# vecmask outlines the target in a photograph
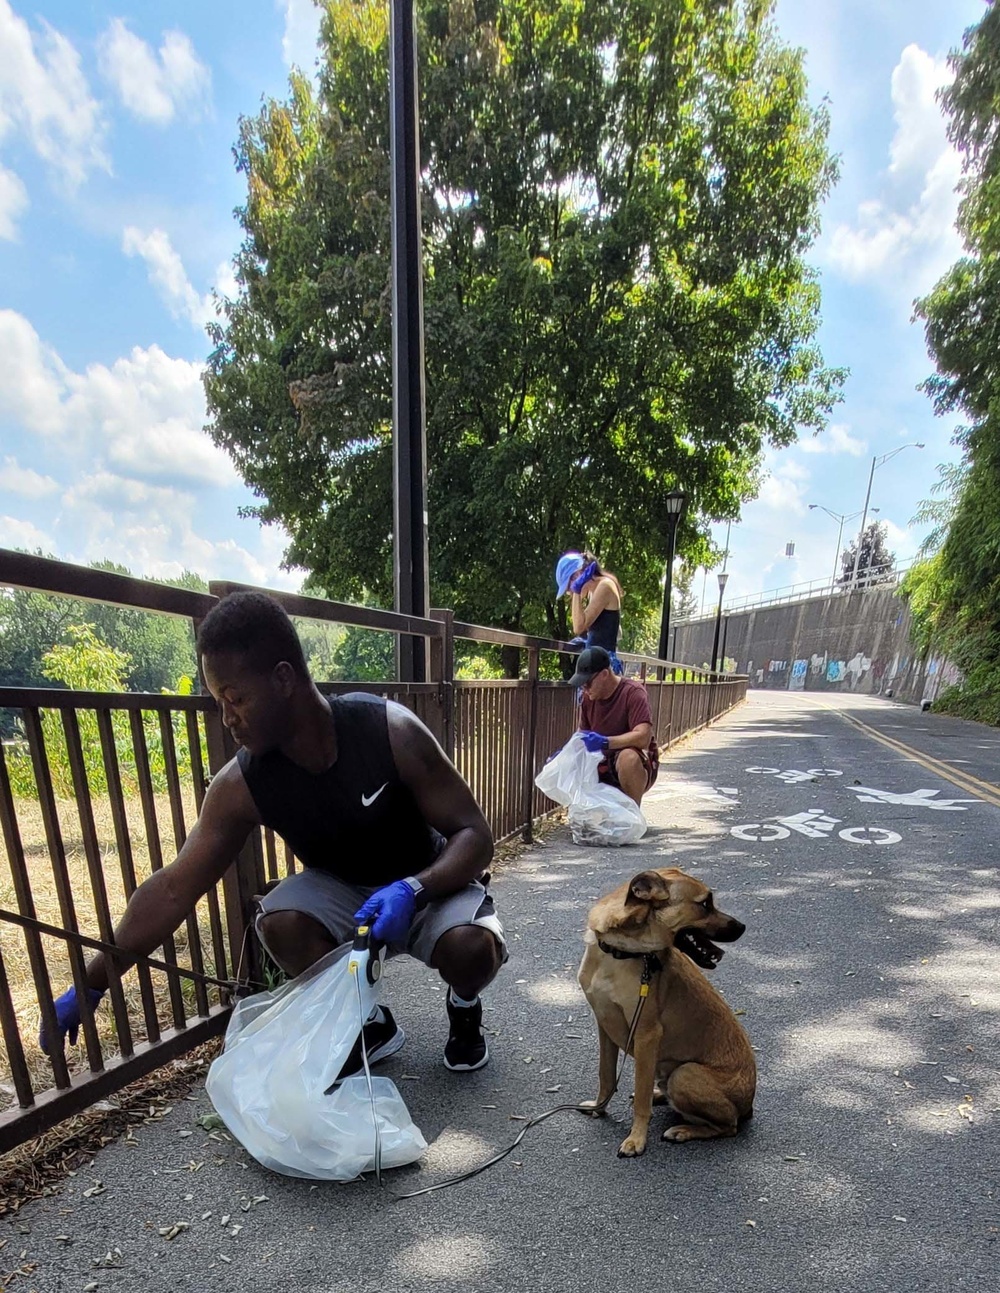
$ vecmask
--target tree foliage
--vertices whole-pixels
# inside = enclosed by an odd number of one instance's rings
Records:
[[[696,563],[711,559],[705,518],[733,517],[757,491],[763,450],[793,442],[799,427],[820,428],[836,397],[842,373],[825,368],[815,341],[820,289],[804,258],[817,231],[817,209],[835,176],[824,109],[810,109],[800,53],[781,46],[763,0],[418,0],[432,604],[451,606],[464,619],[565,637],[565,604],[556,605],[552,568],[561,549],[586,545],[622,577],[628,616],[658,603],[668,528],[663,496],[677,485],[690,495],[678,551]],[[326,0],[319,89],[293,73],[287,102],[270,101],[242,125],[235,158],[247,181],[236,300],[224,302],[206,378],[212,433],[257,495],[256,516],[286,526],[293,539],[286,559],[313,572],[334,597],[392,603],[392,561],[387,8],[380,0]]]
[[[126,675],[131,663],[127,654],[106,643],[90,624],[68,624],[62,638],[43,653],[40,666],[43,676],[60,687],[87,692],[121,692],[126,690]],[[62,710],[41,709],[42,736],[53,789],[58,797],[75,798],[75,788]],[[107,773],[96,713],[88,708],[76,711],[84,771],[91,795],[108,793]],[[4,756],[14,794],[31,798],[38,797],[33,761],[17,721],[10,724],[9,747]],[[128,715],[119,709],[109,716],[122,785],[127,793],[138,791],[137,766]],[[148,768],[155,791],[167,790],[166,759],[158,715],[144,712],[143,717]],[[190,772],[191,760],[183,714],[172,715],[176,764],[183,776]],[[180,691],[190,693],[190,677],[180,679]],[[207,760],[207,749],[202,745],[203,765]]]
[[[955,437],[963,452],[961,470],[951,481],[953,498],[946,500],[943,519],[946,526],[938,557],[913,580],[920,594],[921,633],[965,672],[965,684],[951,700],[965,713],[997,721],[1000,716],[1000,377],[1000,83],[1000,9],[991,2],[979,24],[967,30],[962,50],[951,57],[956,79],[942,94],[952,140],[963,155],[965,174],[958,221],[967,251],[917,306],[938,371],[924,383],[939,415],[960,415],[966,422]]]
[[[19,589],[0,590],[0,685],[34,687],[50,685],[55,679],[43,666],[44,655],[53,647],[73,640],[66,637],[71,625],[88,625],[103,642],[109,644],[129,658],[122,672],[123,690],[158,692],[176,687],[180,678],[194,675],[196,668],[192,628],[188,622],[176,617]],[[196,591],[207,591],[207,584],[191,571],[176,579],[159,581]],[[128,575],[132,573],[124,566],[107,561],[94,563],[91,568]]]
[[[895,568],[895,555],[887,547],[887,526],[883,523],[873,522],[867,526],[859,540],[852,540],[841,553],[842,573],[837,582],[841,586],[853,588],[866,588],[887,582],[892,579]]]

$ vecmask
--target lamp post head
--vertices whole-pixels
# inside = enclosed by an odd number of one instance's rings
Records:
[[[718,573],[718,579],[720,596],[723,594],[729,577],[729,572],[723,571]]]
[[[679,518],[684,509],[687,499],[686,494],[680,490],[671,490],[665,497],[665,507],[668,517],[672,518]]]

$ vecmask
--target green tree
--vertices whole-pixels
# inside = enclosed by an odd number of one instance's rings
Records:
[[[333,659],[335,667],[334,677],[344,680],[357,681],[385,681],[395,677],[395,649],[394,634],[383,631],[371,630],[350,626],[345,631],[336,648]]]
[[[21,589],[0,589],[0,686],[37,687],[50,685],[44,672],[42,662],[45,651],[63,638],[69,625],[84,618],[83,604],[71,599],[54,597]]]
[[[922,501],[910,522],[911,525],[927,525],[931,527],[922,541],[919,552],[923,559],[939,553],[946,538],[964,486],[966,473],[964,463],[938,464],[938,479],[931,488],[932,497]]]
[[[192,625],[182,618],[24,590],[0,590],[0,686],[46,686],[57,680],[43,668],[43,656],[55,645],[66,642],[69,625],[89,625],[103,642],[108,643],[128,657],[128,664],[122,676],[123,690],[158,692],[175,687],[180,677],[193,675],[196,670]],[[178,578],[158,581],[196,591],[208,592],[206,582],[188,570]],[[92,568],[130,576],[131,571],[123,565],[106,561],[93,563]]]
[[[837,581],[841,586],[862,588],[871,587],[891,580],[895,569],[895,555],[887,547],[887,526],[883,523],[873,522],[867,526],[859,541],[853,539],[841,554],[842,574]]]
[[[70,624],[66,628],[63,641],[52,646],[42,655],[41,670],[45,678],[66,688],[81,691],[114,692],[124,690],[124,674],[129,664],[128,656],[104,643],[89,624]],[[49,769],[56,795],[63,797],[73,797],[73,784],[62,714],[56,710],[42,710],[42,729]],[[107,785],[96,715],[90,710],[81,710],[77,715],[84,766],[91,793],[104,793]],[[15,793],[34,796],[37,792],[31,760],[26,747],[19,743],[8,757],[8,770]],[[125,714],[114,714],[112,723],[116,744],[121,748],[126,740],[128,729]]]
[[[917,306],[938,371],[923,384],[940,415],[960,415],[966,421],[955,437],[964,457],[943,519],[946,527],[937,561],[920,575],[921,633],[966,673],[964,684],[937,705],[997,723],[1000,719],[1000,373],[997,367],[1000,289],[1000,9],[991,2],[979,24],[966,31],[962,50],[951,57],[955,80],[942,94],[952,140],[963,156],[965,172],[958,222],[967,251]]]
[[[842,373],[825,368],[818,349],[819,287],[804,259],[818,228],[818,207],[835,177],[824,109],[809,108],[801,54],[782,46],[770,23],[771,4],[757,0],[419,0],[419,34],[432,604],[453,606],[461,618],[566,638],[566,603],[556,603],[551,569],[563,548],[586,545],[623,577],[626,619],[658,603],[668,524],[663,497],[679,483],[691,499],[678,547],[696,565],[710,556],[704,519],[733,514],[757,492],[762,451],[794,442],[798,427],[820,428],[837,396]],[[248,183],[235,299],[224,302],[205,379],[213,434],[260,500],[251,513],[286,526],[293,539],[287,558],[313,572],[333,597],[392,601],[387,8],[380,0],[326,0],[319,90],[293,73],[289,98],[242,122],[236,156]]]
[[[67,626],[68,642],[58,643],[49,648],[43,656],[42,671],[46,677],[72,690],[112,692],[125,690],[124,676],[130,662],[129,656],[103,642],[89,624]]]

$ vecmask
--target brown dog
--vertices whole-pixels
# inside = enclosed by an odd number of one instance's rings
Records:
[[[677,1142],[736,1135],[739,1121],[751,1115],[756,1083],[756,1065],[746,1032],[698,966],[711,970],[724,954],[714,941],[731,942],[742,936],[746,926],[715,908],[711,891],[700,881],[676,869],[646,870],[596,903],[589,913],[586,947],[578,978],[598,1022],[600,1040],[599,1095],[585,1106],[601,1117],[614,1089],[618,1053],[625,1048],[645,976],[649,986],[630,1049],[636,1065],[632,1128],[619,1149],[619,1156],[637,1156],[644,1152],[653,1103],[669,1103],[686,1121],[665,1130],[663,1138]]]

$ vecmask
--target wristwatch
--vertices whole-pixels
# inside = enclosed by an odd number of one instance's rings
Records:
[[[420,911],[427,905],[429,898],[424,885],[416,877],[412,876],[404,879],[404,883],[410,887],[414,894],[415,900],[415,910]]]

